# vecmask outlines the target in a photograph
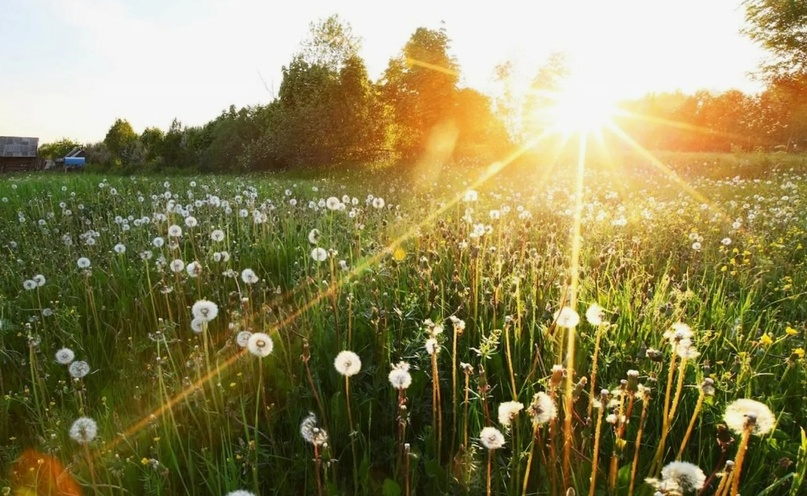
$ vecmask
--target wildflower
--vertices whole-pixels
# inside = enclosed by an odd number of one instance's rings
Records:
[[[315,413],[310,413],[301,423],[300,428],[300,432],[303,438],[308,442],[316,446],[324,445],[328,439],[327,432],[317,426],[317,419]]]
[[[761,435],[767,434],[773,429],[775,422],[775,417],[769,408],[764,403],[749,399],[738,399],[731,403],[726,409],[724,416],[724,421],[729,428],[737,433],[742,433],[748,424],[753,425],[752,434]]]
[[[88,417],[80,417],[71,425],[69,432],[70,437],[77,442],[82,444],[86,444],[92,441],[97,436],[97,425],[95,421]]]
[[[348,377],[355,375],[361,370],[361,361],[359,356],[354,352],[345,350],[340,352],[335,358],[334,365],[337,371],[343,376]]]
[[[594,302],[587,310],[585,315],[587,320],[591,325],[598,326],[602,324],[604,319],[604,309],[600,306]]]
[[[705,378],[700,386],[702,393],[706,396],[714,396],[715,392],[714,380],[710,378]]]
[[[319,242],[321,238],[321,234],[319,230],[315,228],[310,231],[308,235],[308,239],[309,243],[313,245],[317,245]]]
[[[349,269],[347,262],[344,260],[339,260],[338,264],[340,268],[340,270],[344,271],[348,271]]]
[[[475,190],[471,190],[469,189],[464,193],[463,200],[465,202],[474,202],[478,200],[478,194]]]
[[[235,491],[231,491],[224,496],[256,496],[254,492],[243,490],[233,490]]]
[[[192,313],[195,319],[199,319],[205,322],[208,322],[214,319],[218,313],[218,308],[216,304],[207,300],[199,300],[192,305]]]
[[[197,334],[201,334],[204,331],[205,327],[205,320],[200,318],[195,318],[191,320],[190,326],[192,331]]]
[[[42,274],[38,274],[34,276],[32,280],[34,281],[37,287],[41,287],[45,285],[46,281],[46,279]]]
[[[273,341],[267,334],[260,332],[252,333],[247,342],[247,347],[250,353],[259,357],[267,357],[273,350]]]
[[[189,277],[197,277],[202,273],[202,268],[201,264],[197,261],[192,261],[194,262],[189,263],[185,268]]]
[[[311,252],[311,258],[317,262],[321,262],[325,261],[328,257],[328,252],[324,249],[320,247],[316,247]]]
[[[245,284],[255,284],[260,280],[257,276],[255,272],[250,268],[245,268],[241,273],[241,278]]]
[[[504,436],[499,430],[494,427],[484,427],[480,433],[480,440],[484,447],[490,450],[498,449],[504,446]]]
[[[706,479],[705,475],[701,469],[696,465],[686,462],[675,461],[666,465],[661,471],[662,481],[671,483],[683,493],[693,492],[702,489]]]
[[[326,207],[330,210],[337,210],[342,206],[341,202],[337,197],[331,196],[326,201]]]
[[[62,348],[56,352],[55,357],[56,361],[61,364],[66,365],[70,364],[74,360],[75,356],[74,352],[68,348]]]
[[[236,337],[236,342],[239,347],[243,348],[247,346],[249,339],[252,335],[252,332],[244,330],[239,332]]]
[[[770,335],[766,332],[761,336],[759,341],[762,346],[768,346],[772,344],[773,340]]]
[[[225,234],[223,230],[219,229],[214,229],[216,230],[212,231],[210,236],[212,241],[216,242],[220,242],[224,240],[225,236]]]
[[[542,425],[547,423],[557,417],[557,408],[554,402],[550,396],[544,392],[540,392],[535,394],[532,402],[529,407],[529,414],[531,415],[533,423],[537,425]]]
[[[168,234],[169,236],[174,238],[181,237],[183,232],[181,227],[177,225],[171,225],[168,229]]]
[[[393,367],[388,376],[389,381],[394,388],[401,390],[405,390],[411,385],[412,379],[410,373],[408,372],[409,368],[409,363],[401,361]]]
[[[157,248],[161,248],[164,244],[165,240],[161,237],[155,237],[152,241],[152,245]]]
[[[185,266],[184,262],[180,259],[175,259],[171,261],[170,265],[169,265],[171,270],[175,273],[179,273],[183,270]]]
[[[81,257],[77,260],[77,264],[78,268],[83,269],[89,268],[91,264],[89,258],[85,257]]]
[[[512,421],[524,407],[522,403],[515,401],[508,401],[500,404],[498,408],[498,419],[500,424],[509,429]]]
[[[566,328],[573,328],[577,326],[579,322],[579,316],[576,311],[569,307],[564,307],[555,313],[554,317],[558,326]]]
[[[196,227],[198,225],[198,221],[195,217],[191,216],[189,216],[185,218],[185,225],[190,228]]]
[[[113,248],[114,251],[119,254],[124,254],[126,251],[126,246],[121,243],[117,243]]]
[[[372,206],[377,209],[381,209],[385,207],[385,202],[383,198],[377,197],[375,198],[374,198],[372,202]]]
[[[439,346],[438,341],[434,338],[428,338],[425,344],[425,348],[427,352],[430,356],[435,354],[439,352]]]
[[[36,289],[37,285],[35,281],[30,279],[24,281],[23,284],[24,289],[28,290],[32,290]]]
[[[90,367],[86,361],[73,361],[69,366],[69,372],[72,377],[79,379],[85,377],[90,371]]]

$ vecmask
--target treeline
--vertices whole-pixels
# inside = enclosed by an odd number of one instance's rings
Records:
[[[450,53],[450,40],[444,29],[418,28],[376,82],[371,80],[359,51],[361,46],[348,25],[335,16],[311,25],[311,34],[282,72],[283,77],[277,97],[265,105],[228,109],[203,126],[185,126],[176,119],[166,131],[151,127],[138,134],[125,119],[116,120],[103,141],[86,147],[88,162],[123,171],[170,168],[210,171],[253,171],[285,168],[378,163],[490,163],[541,134],[551,123],[534,117],[553,102],[545,96],[560,87],[567,72],[562,55],[553,55],[543,67],[538,68],[529,88],[519,96],[507,88],[512,68],[507,62],[496,69],[502,91],[494,97],[459,85],[461,69]],[[807,147],[807,77],[794,76],[773,80],[762,94],[751,96],[735,90],[717,94],[711,92],[655,94],[621,104],[625,114],[617,118],[617,125],[642,146],[651,150],[697,151],[775,150],[802,151]]]

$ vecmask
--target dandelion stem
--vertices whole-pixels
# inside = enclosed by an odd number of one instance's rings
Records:
[[[352,453],[353,463],[353,472],[354,494],[358,494],[358,463],[355,442],[354,429],[354,425],[351,406],[349,386],[349,376],[345,374],[345,397],[346,401],[349,425],[349,435]]]
[[[539,433],[539,429],[540,427],[538,423],[533,423],[532,443],[531,442],[524,475],[524,479],[522,485],[522,496],[526,496],[528,488],[529,478],[535,449],[535,445],[538,443]]]
[[[732,473],[733,480],[732,478],[730,496],[737,496],[739,489],[740,477],[743,463],[751,433],[753,429],[754,425],[752,422],[748,422],[744,429],[742,435],[735,459],[734,469]]]
[[[650,399],[649,393],[645,389],[643,394],[642,401],[643,402],[639,425],[634,448],[634,454],[632,464],[628,496],[633,496],[635,484],[636,475],[641,447],[641,443],[643,435],[643,431],[647,415]]]
[[[587,418],[591,418],[595,393],[597,371],[598,357],[602,333],[604,327],[601,323],[597,328],[595,339],[594,352],[593,350],[592,363],[590,377],[590,383],[589,402],[587,410]]]
[[[702,407],[705,395],[702,389],[701,390],[693,414],[680,447],[677,455],[675,460],[680,460],[687,445],[692,432],[697,420]]]
[[[599,450],[603,411],[606,405],[601,405],[597,410],[597,418],[595,427],[594,444],[592,456],[592,465],[590,479],[589,496],[593,496],[595,494],[596,480],[598,468]]]

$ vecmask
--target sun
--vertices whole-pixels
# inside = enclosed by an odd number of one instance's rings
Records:
[[[552,103],[547,110],[548,117],[552,127],[555,131],[564,135],[598,132],[612,124],[613,118],[617,115],[616,96],[606,88],[589,81],[583,81],[572,78],[562,80],[560,89],[553,94]]]

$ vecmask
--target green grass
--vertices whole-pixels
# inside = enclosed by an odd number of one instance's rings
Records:
[[[23,494],[52,455],[89,494],[223,494],[239,488],[263,494],[482,494],[489,486],[492,494],[563,494],[566,486],[586,495],[596,472],[595,494],[627,494],[633,479],[637,496],[654,493],[644,479],[675,458],[694,417],[681,460],[697,464],[708,478],[736,456],[741,433],[723,450],[716,440],[727,404],[742,397],[761,401],[777,416],[775,430],[750,438],[740,477],[741,494],[797,494],[806,465],[801,429],[806,425],[804,356],[807,220],[807,176],[798,164],[766,174],[771,158],[715,158],[721,171],[695,175],[690,156],[663,156],[664,161],[686,178],[690,191],[658,171],[599,170],[586,173],[582,199],[579,285],[572,292],[570,271],[575,204],[574,170],[520,169],[477,185],[478,170],[423,177],[378,170],[361,174],[104,178],[95,174],[5,176],[0,184],[0,372],[0,485]],[[607,388],[614,403],[590,410],[592,358],[599,330],[582,316],[594,302],[604,308],[606,324],[600,327],[595,392]],[[663,334],[678,322],[690,325],[698,355],[680,365]],[[266,332],[275,344],[269,357],[255,357],[235,342],[240,331]],[[558,409],[557,419],[535,426],[527,410],[537,392],[547,392]],[[200,335],[191,331],[191,306],[201,298],[217,303],[219,312]],[[554,315],[572,299],[581,319],[574,331],[575,356],[567,357],[569,330],[557,325]],[[90,375],[75,380],[54,356],[64,346],[91,365]],[[98,422],[98,436],[85,446],[69,438],[70,425],[83,415]],[[328,436],[327,444],[315,447],[301,436],[301,424],[311,411]],[[341,350],[357,352],[362,370],[346,382],[333,365]],[[391,369],[402,360],[410,364],[411,386],[399,392],[388,382]],[[478,435],[488,425],[503,431],[505,443],[489,455]],[[498,405],[517,400],[525,406],[507,429],[498,422]],[[329,258],[315,262],[308,236],[316,228]],[[197,278],[168,268],[174,259],[202,266]],[[638,384],[650,391],[642,400],[630,400],[637,388],[627,371],[638,370]],[[699,384],[713,378],[717,392],[699,402]],[[348,196],[344,210],[329,210],[320,200]],[[171,204],[186,207],[199,224],[191,228]],[[252,268],[261,281],[247,285],[239,273]],[[28,291],[23,283],[41,273],[46,282]],[[167,230],[172,223],[184,232],[173,244]],[[440,352],[429,356],[425,344],[435,338]],[[476,201],[463,201],[468,187],[479,192]],[[721,479],[714,477],[703,494],[713,494]],[[660,351],[660,362],[646,358],[649,348]],[[224,231],[224,241],[210,239],[214,228]],[[368,195],[383,198],[385,206],[377,209]],[[78,268],[79,257],[90,259],[90,269]],[[625,421],[605,422],[611,412]]]

